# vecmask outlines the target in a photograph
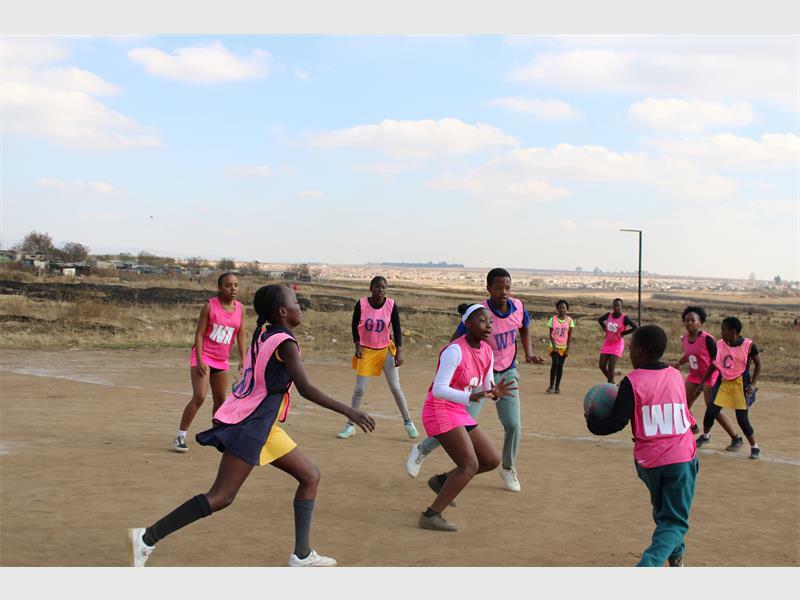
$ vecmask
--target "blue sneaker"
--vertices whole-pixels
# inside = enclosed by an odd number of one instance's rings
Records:
[[[409,421],[404,423],[404,427],[407,434],[410,439],[414,439],[418,437],[419,434],[413,422]]]

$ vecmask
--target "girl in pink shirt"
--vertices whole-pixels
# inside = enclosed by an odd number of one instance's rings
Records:
[[[606,377],[608,383],[614,383],[617,359],[623,355],[625,345],[623,337],[632,333],[638,326],[635,322],[622,312],[623,302],[619,297],[612,301],[612,312],[606,314],[598,319],[601,329],[605,335],[599,358],[599,368]]]
[[[259,289],[254,296],[253,307],[258,317],[249,351],[246,355],[242,379],[217,412],[211,428],[195,435],[199,444],[216,447],[222,454],[213,485],[208,492],[194,496],[149,527],[129,528],[127,534],[129,566],[144,566],[158,541],[174,532],[231,504],[254,467],[269,464],[295,478],[298,484],[294,499],[295,548],[288,561],[290,567],[320,567],[337,565],[335,559],[317,554],[310,546],[310,527],[320,475],[320,471],[277,424],[287,416],[289,390],[293,384],[303,397],[318,405],[348,417],[365,431],[373,431],[374,419],[366,413],[336,401],[311,384],[301,361],[299,347],[292,330],[303,321],[295,293],[286,285],[268,285]],[[254,526],[269,525],[269,518],[253,521]]]
[[[195,342],[190,355],[190,374],[193,392],[193,396],[184,408],[178,431],[172,445],[173,449],[178,452],[187,452],[188,448],[185,441],[188,429],[200,407],[204,402],[210,384],[213,401],[212,416],[225,399],[228,383],[229,354],[235,339],[240,354],[239,373],[241,373],[245,347],[244,333],[242,327],[244,315],[243,305],[237,301],[239,285],[238,278],[232,273],[224,273],[218,277],[218,292],[216,297],[211,298],[201,310],[195,333]]]
[[[467,410],[469,403],[478,403],[487,395],[495,401],[516,388],[516,383],[501,381],[495,384],[493,373],[494,358],[492,349],[486,342],[492,334],[492,316],[490,311],[480,303],[464,308],[462,322],[468,331],[450,343],[440,353],[435,378],[428,391],[422,411],[422,422],[428,435],[436,438],[456,464],[456,469],[430,478],[429,485],[437,494],[437,498],[419,518],[419,527],[443,531],[458,531],[458,526],[445,520],[441,514],[476,474],[496,469],[500,462],[500,456],[490,439]]]
[[[594,414],[585,415],[588,429],[595,435],[607,435],[623,430],[630,422],[634,441],[634,460],[637,474],[649,490],[652,507],[652,516],[656,526],[649,547],[645,549],[637,566],[661,567],[666,561],[672,567],[683,567],[684,539],[689,527],[689,515],[695,494],[697,473],[699,468],[691,427],[695,422],[689,410],[682,378],[678,370],[660,361],[668,342],[666,333],[659,326],[649,325],[637,329],[633,335],[630,351],[630,359],[634,370],[622,379],[610,414],[602,418]]]
[[[712,363],[716,356],[716,342],[714,338],[702,329],[707,316],[705,310],[698,306],[688,306],[683,310],[682,317],[687,334],[682,337],[683,354],[681,358],[672,365],[678,370],[682,364],[689,364],[689,373],[686,378],[685,383],[688,404],[691,409],[702,390],[706,407],[710,404],[712,388],[718,377],[717,373],[703,385],[700,384],[707,368]],[[738,437],[729,418],[721,412],[716,419],[731,438],[731,444],[727,449],[734,450],[742,445],[742,438]],[[698,428],[696,424],[693,428],[693,433],[698,433]]]

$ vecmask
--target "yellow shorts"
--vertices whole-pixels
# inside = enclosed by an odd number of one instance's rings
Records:
[[[259,459],[259,465],[264,466],[284,456],[294,449],[297,445],[284,430],[280,427],[277,421],[273,425],[264,446],[262,447]],[[278,415],[283,414],[288,399],[284,396]]]
[[[737,410],[742,410],[747,408],[746,399],[744,394],[743,379],[741,376],[733,380],[722,380],[713,403],[723,408],[731,408]]]
[[[566,355],[567,348],[558,346],[556,348],[560,356],[564,356],[565,353]],[[553,347],[551,344],[548,351],[548,355],[552,355],[554,351]]]
[[[354,356],[352,360],[352,368],[356,370],[358,376],[380,376],[388,353],[391,353],[393,357],[396,353],[396,348],[393,341],[390,340],[389,346],[382,349],[375,349],[364,347],[361,348],[362,356],[361,360]]]

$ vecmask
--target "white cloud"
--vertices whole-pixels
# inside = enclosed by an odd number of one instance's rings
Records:
[[[566,184],[577,181],[581,182],[632,183],[648,185],[676,198],[697,201],[716,202],[733,194],[739,188],[736,181],[705,170],[691,161],[682,158],[662,157],[656,158],[644,153],[621,153],[599,146],[574,146],[566,144],[560,144],[551,148],[522,148],[510,150],[505,156],[492,160],[486,168],[512,173],[521,178],[534,178]]]
[[[698,100],[666,99],[647,98],[646,100],[632,104],[628,109],[628,116],[638,125],[652,129],[664,130],[688,135],[702,133],[711,128],[741,127],[753,123],[755,116],[749,103],[744,101],[732,102],[728,104]]]
[[[272,175],[272,169],[267,165],[240,165],[238,166],[227,166],[224,170],[226,175],[233,177],[266,177]]]
[[[34,36],[2,36],[0,40],[0,61],[5,69],[9,65],[25,65],[34,66],[67,59],[68,53],[64,45],[51,39]]]
[[[760,140],[738,136],[728,133],[672,141],[663,141],[653,143],[666,155],[678,156],[688,160],[698,161],[709,167],[724,168],[795,167],[800,163],[800,137],[792,133],[776,134],[763,134]]]
[[[311,198],[318,198],[324,196],[324,194],[321,190],[310,189],[308,190],[304,190],[297,193],[298,197]]]
[[[38,186],[45,188],[57,189],[67,191],[88,192],[86,191],[102,194],[110,194],[116,191],[110,183],[102,181],[98,181],[64,180],[41,177],[37,182]]]
[[[566,231],[575,231],[577,228],[577,224],[573,221],[569,219],[563,219],[559,221],[559,225]]]
[[[141,126],[134,120],[113,110],[96,98],[117,94],[118,88],[95,74],[72,66],[44,66],[51,62],[65,60],[68,56],[63,47],[47,39],[7,37],[2,39],[1,65],[3,76],[0,82],[0,110],[3,116],[3,134],[28,135],[52,140],[72,149],[95,150],[159,146],[158,137],[152,129]]]
[[[541,38],[554,48],[538,53],[530,63],[512,72],[510,77],[513,81],[543,85],[565,90],[644,94],[649,96],[686,97],[709,99],[743,98],[765,100],[797,111],[800,63],[797,38],[793,36],[576,36],[561,38]]]
[[[129,58],[144,67],[149,74],[159,77],[192,83],[207,84],[252,79],[262,79],[267,77],[269,73],[267,61],[269,54],[261,50],[254,50],[247,56],[238,56],[230,52],[221,42],[214,42],[208,45],[175,49],[171,54],[152,47],[134,48],[128,52]]]
[[[490,102],[490,105],[518,112],[527,113],[532,114],[541,119],[550,120],[554,119],[575,118],[582,116],[582,112],[576,109],[566,102],[554,99],[546,100],[529,99],[518,97],[501,97]]]
[[[480,168],[464,175],[446,174],[430,182],[428,187],[449,191],[462,191],[483,200],[506,205],[520,207],[526,204],[547,202],[568,196],[569,191],[554,186],[545,181],[532,178],[517,177],[512,174],[485,168]]]
[[[400,158],[417,158],[421,159],[453,154],[464,154],[481,150],[518,145],[517,139],[492,126],[480,123],[471,125],[454,118],[444,118],[439,120],[399,121],[388,119],[376,124],[359,125],[348,129],[338,130],[311,136],[309,142],[312,147],[325,149],[346,148],[371,149],[380,151],[387,155]]]

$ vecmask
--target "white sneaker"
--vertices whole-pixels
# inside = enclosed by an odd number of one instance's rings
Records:
[[[408,474],[412,477],[417,477],[419,473],[421,466],[427,455],[421,452],[419,448],[420,444],[413,444],[409,452],[406,463],[406,469]]]
[[[337,565],[337,561],[333,558],[319,555],[312,549],[310,553],[306,558],[302,559],[298,558],[295,554],[291,555],[288,562],[288,567],[332,567]]]
[[[337,437],[341,439],[346,439],[353,436],[355,433],[355,425],[351,423],[348,423],[341,432],[337,433]]]
[[[154,549],[154,546],[149,546],[145,544],[142,538],[146,530],[145,528],[127,528],[127,539],[129,566],[136,567],[144,567],[150,555]]]
[[[173,441],[172,447],[175,451],[183,453],[188,452],[188,448],[185,442],[185,437],[181,436],[177,436]]]
[[[510,469],[506,469],[501,466],[499,470],[500,476],[504,483],[507,490],[514,492],[521,492],[521,486],[517,476],[516,471],[513,467]]]

